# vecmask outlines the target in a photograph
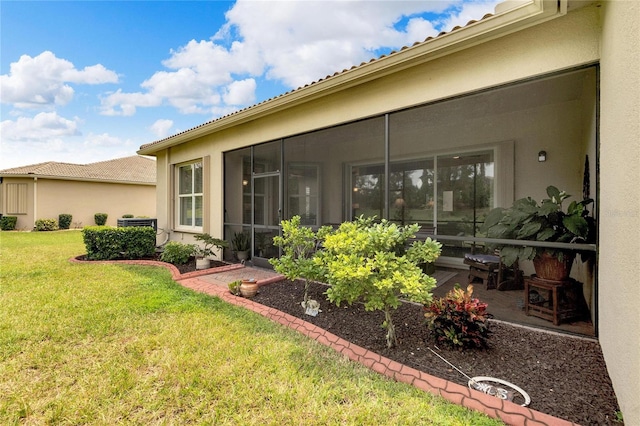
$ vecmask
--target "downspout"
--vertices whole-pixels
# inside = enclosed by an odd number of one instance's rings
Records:
[[[33,203],[33,207],[34,205],[33,212],[33,229],[35,229],[37,217],[37,182],[38,178],[34,176],[34,185],[33,198],[34,196]]]

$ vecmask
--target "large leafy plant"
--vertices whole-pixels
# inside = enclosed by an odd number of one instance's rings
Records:
[[[590,216],[587,208],[594,200],[588,199],[578,202],[572,201],[564,212],[562,202],[571,196],[562,191],[554,186],[549,186],[546,191],[549,198],[542,200],[540,205],[530,197],[519,199],[509,208],[496,208],[489,213],[482,228],[489,238],[504,239],[528,240],[544,242],[583,243],[595,243],[596,226],[594,218]],[[533,259],[544,251],[554,255],[562,256],[564,251],[541,247],[527,246],[513,246],[498,244],[493,247],[500,249],[503,262],[509,267],[518,259]]]
[[[429,238],[425,241],[414,242],[408,247],[408,242],[420,228],[417,224],[404,226],[400,226],[385,220],[375,224],[373,218],[366,219],[361,217],[355,221],[342,223],[336,231],[323,230],[319,232],[323,247],[313,259],[324,274],[325,281],[331,285],[327,291],[327,298],[338,306],[344,302],[350,304],[361,301],[367,311],[379,310],[384,312],[385,319],[382,325],[387,331],[386,338],[388,348],[397,345],[397,339],[391,313],[400,305],[402,298],[421,303],[429,303],[432,297],[431,292],[436,283],[435,279],[423,273],[418,264],[433,262],[441,253],[441,244]]]

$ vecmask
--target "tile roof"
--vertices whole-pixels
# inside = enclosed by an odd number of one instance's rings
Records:
[[[173,135],[141,146],[141,149],[147,148],[178,136],[219,121],[255,108],[256,107],[295,93],[307,88],[318,84],[327,80],[346,73],[383,60],[398,54],[411,48],[425,44],[446,35],[468,27],[481,21],[484,21],[496,15],[489,13],[477,20],[472,20],[463,26],[456,26],[449,31],[444,31],[433,37],[428,37],[424,40],[415,42],[412,46],[404,46],[397,51],[392,51],[386,55],[382,55],[377,58],[373,58],[367,62],[363,62],[359,65],[355,65],[350,68],[339,71],[318,80],[258,103],[234,112],[214,119]]]
[[[87,164],[78,164],[54,162],[47,162],[2,170],[0,170],[0,176],[37,176],[65,179],[111,181],[150,184],[156,184],[156,161],[151,158],[136,155],[117,159]]]

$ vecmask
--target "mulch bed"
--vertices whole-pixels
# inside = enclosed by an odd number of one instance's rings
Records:
[[[253,301],[300,318],[361,347],[434,376],[467,386],[468,379],[431,352],[431,348],[469,377],[488,376],[508,381],[523,389],[531,398],[531,409],[583,425],[621,425],[616,416],[619,409],[599,344],[596,340],[549,332],[491,321],[489,347],[485,350],[463,351],[437,347],[425,327],[423,306],[405,302],[392,316],[399,342],[397,348],[387,349],[384,330],[381,326],[385,315],[381,312],[366,312],[361,304],[337,307],[329,302],[324,294],[327,286],[319,283],[310,283],[309,297],[320,302],[321,311],[316,317],[305,315],[300,303],[303,299],[304,282],[286,280],[261,287]],[[176,266],[182,274],[195,271],[195,259],[191,259],[187,264]],[[229,264],[224,262],[211,260],[211,268]]]
[[[399,341],[398,348],[390,349],[386,348],[385,330],[380,327],[385,317],[382,312],[366,312],[361,304],[337,307],[325,299],[326,285],[311,283],[309,297],[320,302],[322,312],[316,317],[305,315],[300,303],[303,299],[304,286],[302,282],[282,281],[261,287],[254,301],[303,319],[348,341],[396,361],[440,378],[466,386],[469,380],[432,353],[428,348],[433,349],[468,376],[488,376],[508,381],[523,389],[532,398],[529,408],[584,425],[601,425],[616,424],[616,413],[619,409],[599,344],[596,340],[534,330],[492,321],[489,349],[479,351],[464,351],[436,348],[424,323],[423,309],[420,305],[405,303],[392,315]]]

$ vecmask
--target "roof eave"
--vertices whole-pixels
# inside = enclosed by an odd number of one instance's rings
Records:
[[[141,155],[153,155],[160,151],[185,142],[278,112],[299,104],[323,97],[335,92],[379,78],[394,72],[421,64],[523,29],[566,14],[568,0],[532,0],[527,2],[517,1],[505,2],[498,5],[498,13],[486,19],[471,23],[464,27],[454,29],[450,32],[425,41],[386,56],[335,74],[325,79],[240,111],[210,122],[163,140],[141,146],[137,153]]]

